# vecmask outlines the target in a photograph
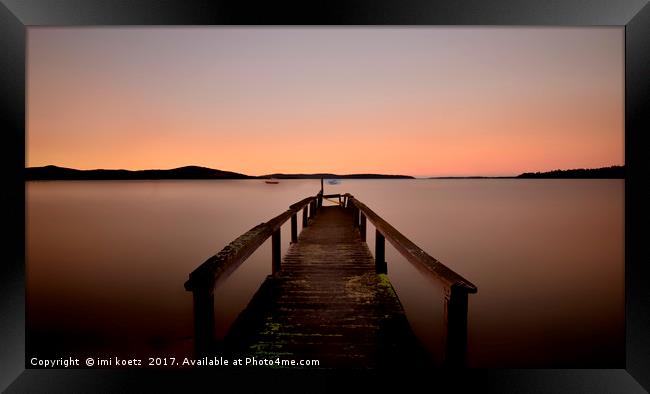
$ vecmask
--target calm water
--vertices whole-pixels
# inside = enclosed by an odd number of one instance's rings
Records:
[[[479,293],[470,296],[468,364],[477,367],[622,367],[624,354],[624,182],[620,180],[344,180],[338,185],[325,185],[326,193],[351,192],[426,251],[477,285]],[[27,301],[28,351],[35,355],[91,357],[105,355],[141,356],[192,354],[192,296],[182,288],[189,272],[240,234],[285,210],[289,205],[319,190],[318,180],[291,180],[272,186],[259,181],[180,181],[31,182],[27,184]],[[442,290],[414,268],[387,243],[388,273],[419,339],[435,354],[442,353]],[[215,292],[218,336],[222,336],[270,271],[270,245],[268,241]],[[282,229],[283,254],[290,240],[288,223]],[[369,226],[368,246],[374,251],[374,229]]]

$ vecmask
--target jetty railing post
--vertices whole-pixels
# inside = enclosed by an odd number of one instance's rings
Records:
[[[361,211],[360,216],[360,236],[362,241],[365,242],[366,242],[366,230],[367,226],[366,221],[366,217]]]
[[[194,326],[195,342],[195,353],[197,357],[208,356],[216,342],[215,333],[214,294],[212,289],[205,288],[193,289]]]
[[[309,217],[312,218],[315,216],[315,201],[311,201],[309,205]]]
[[[291,217],[291,243],[296,243],[298,238],[297,235],[297,213],[293,213]]]
[[[353,206],[353,224],[355,228],[358,228],[359,226],[359,218],[360,210],[355,206]]]
[[[378,230],[376,230],[375,253],[376,273],[381,274],[387,274],[387,266],[385,260],[385,238],[383,234]]]
[[[302,227],[304,228],[308,226],[308,207],[306,204],[302,211]]]
[[[281,231],[279,227],[278,229],[273,232],[272,237],[272,274],[275,274],[281,270]]]
[[[446,333],[445,366],[450,367],[464,367],[466,363],[467,343],[468,307],[468,294],[466,289],[453,285],[445,293],[445,317]]]

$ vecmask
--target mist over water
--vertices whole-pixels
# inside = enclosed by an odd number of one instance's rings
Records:
[[[325,193],[352,193],[424,250],[478,286],[478,294],[469,296],[469,366],[483,367],[622,367],[624,359],[624,180],[421,180],[344,180],[338,185],[325,184]],[[319,190],[319,180],[284,180],[273,186],[258,180],[28,182],[26,214],[27,324],[28,352],[40,355],[91,357],[105,355],[141,356],[184,356],[192,353],[192,295],[182,287],[190,272],[242,233],[284,211],[291,204]],[[423,276],[387,243],[388,273],[417,336],[434,355],[442,355],[444,295],[437,283]],[[217,334],[221,338],[271,270],[269,240],[215,291]],[[289,245],[289,223],[282,227],[283,255]],[[368,223],[368,247],[374,252],[374,228]]]

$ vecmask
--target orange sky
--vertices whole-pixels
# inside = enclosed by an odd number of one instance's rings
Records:
[[[282,172],[386,173],[419,176],[471,175],[512,175],[527,171],[609,166],[624,164],[623,58],[623,28],[123,28],[28,28],[28,85],[27,166],[56,165],[83,169],[100,168],[147,169],[197,165],[254,175]]]

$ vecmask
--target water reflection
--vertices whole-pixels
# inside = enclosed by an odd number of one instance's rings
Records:
[[[478,286],[479,294],[470,296],[468,361],[471,366],[498,367],[622,367],[624,337],[623,180],[347,180],[325,187],[327,193],[351,192],[422,248]],[[182,288],[189,272],[240,234],[286,209],[290,204],[317,191],[321,184],[315,180],[294,180],[271,185],[258,181],[176,181],[30,182],[27,186],[27,298],[28,350],[59,355],[108,353],[125,355],[186,354],[191,353],[192,319],[191,295]],[[435,354],[442,354],[442,290],[423,277],[390,246],[386,247],[389,275],[418,337]],[[221,337],[270,271],[270,246],[268,241],[216,291],[217,335]],[[283,254],[290,241],[288,224],[282,231]],[[368,243],[374,251],[374,229],[369,222]]]

